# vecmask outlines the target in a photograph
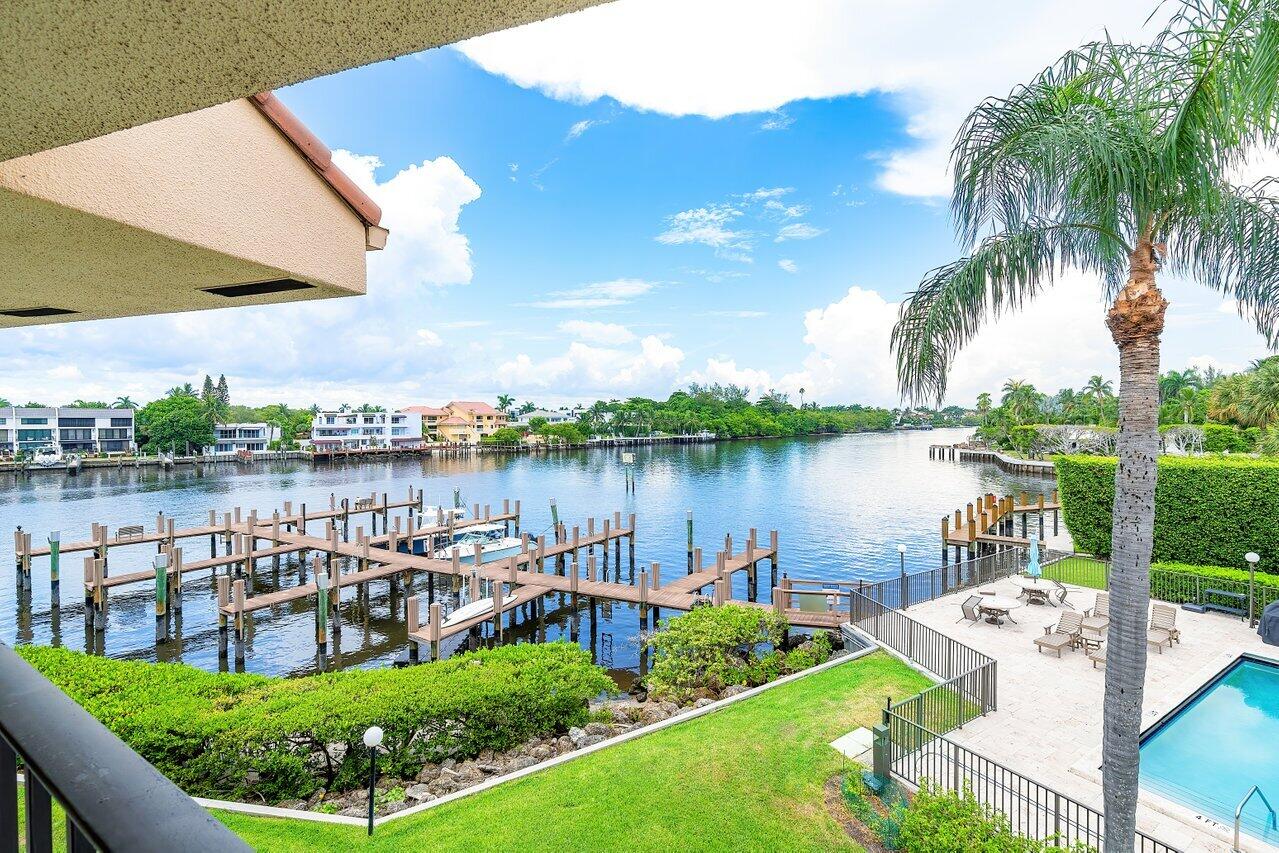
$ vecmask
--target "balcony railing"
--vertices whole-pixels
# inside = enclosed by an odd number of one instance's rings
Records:
[[[22,794],[25,804],[25,850],[35,853],[53,850],[53,802],[60,804],[66,816],[67,851],[248,851],[248,846],[8,647],[0,643],[0,853],[19,850],[17,762],[20,758],[24,773]]]

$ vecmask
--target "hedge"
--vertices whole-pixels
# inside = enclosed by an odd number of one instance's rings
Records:
[[[1239,457],[1162,457],[1158,460],[1153,551],[1153,561],[1246,568],[1244,553],[1255,550],[1261,557],[1260,568],[1279,568],[1279,539],[1272,534],[1279,522],[1279,461]],[[1107,556],[1111,553],[1111,527],[1116,459],[1112,457],[1054,456],[1064,520],[1077,550]]]
[[[27,646],[17,650],[29,662],[179,786],[191,795],[278,800],[307,797],[320,787],[343,789],[358,786],[367,769],[367,750],[361,745],[363,732],[374,724],[385,730],[386,771],[399,776],[414,776],[423,763],[449,756],[472,757],[484,749],[506,750],[534,736],[561,732],[587,721],[587,701],[614,684],[578,645],[558,642],[505,646],[407,668],[341,672],[286,679],[243,674],[211,673],[186,665],[112,660],[61,649]]]

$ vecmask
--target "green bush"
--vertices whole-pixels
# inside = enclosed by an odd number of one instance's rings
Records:
[[[896,841],[897,848],[912,853],[1061,853],[1065,851],[1087,851],[1095,849],[1080,843],[1067,848],[1019,835],[1012,830],[1006,816],[982,804],[967,787],[962,793],[940,790],[924,781],[900,820]]]
[[[358,786],[367,768],[367,752],[361,744],[363,732],[374,724],[384,729],[387,772],[410,777],[427,761],[510,748],[534,736],[561,732],[586,722],[588,700],[614,685],[603,670],[591,664],[589,652],[569,643],[509,645],[408,668],[342,672],[287,679],[205,672],[190,666],[111,660],[53,648],[21,646],[19,654],[191,795],[225,797],[260,796],[269,802],[307,796],[319,787],[344,789]]]
[[[496,430],[489,435],[480,437],[481,443],[490,444],[520,444],[523,440],[523,436],[520,431],[512,427],[503,427]]]
[[[1039,438],[1039,427],[1032,425],[1022,425],[1012,427],[1008,430],[1007,441],[1009,448],[1023,454],[1029,454],[1035,449]]]
[[[697,607],[687,614],[664,620],[660,629],[649,637],[648,644],[654,651],[654,662],[645,681],[655,697],[687,702],[695,691],[702,689],[717,691],[728,685],[758,685],[783,672],[784,656],[774,648],[761,657],[758,650],[763,646],[775,647],[781,644],[787,625],[786,620],[766,610],[738,605],[725,605],[718,607]]]
[[[1225,424],[1209,423],[1201,426],[1204,432],[1204,451],[1217,453],[1224,452],[1236,453],[1249,452],[1255,444],[1255,439],[1250,443],[1242,432],[1234,426]]]
[[[1245,568],[1244,553],[1257,551],[1263,568],[1279,568],[1279,539],[1271,534],[1279,521],[1279,461],[1239,457],[1162,457],[1158,458],[1153,561]],[[1064,520],[1078,551],[1109,556],[1116,461],[1115,457],[1057,456],[1055,460]]]

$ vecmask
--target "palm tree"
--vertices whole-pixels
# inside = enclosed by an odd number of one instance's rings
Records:
[[[138,404],[125,394],[121,396],[117,397],[111,408],[137,410]]]
[[[1020,424],[1035,420],[1039,409],[1039,394],[1033,385],[1023,380],[1008,379],[1003,386],[1001,402],[1016,422]]]
[[[1176,408],[1181,414],[1183,419],[1183,423],[1189,424],[1193,415],[1198,398],[1197,390],[1192,387],[1182,387],[1175,398]]]
[[[1161,400],[1166,401],[1177,397],[1184,388],[1198,389],[1202,384],[1202,380],[1197,370],[1192,368],[1182,371],[1170,370],[1159,378],[1158,382]]]
[[[1255,370],[1246,376],[1242,394],[1236,405],[1237,420],[1246,426],[1267,427],[1279,420],[1279,358],[1262,359]]]
[[[189,381],[180,386],[175,386],[169,389],[166,395],[169,397],[177,397],[182,396],[195,397],[196,393],[193,385]]]
[[[498,404],[498,409],[504,413],[508,412],[510,408],[514,403],[514,396],[503,394],[498,396],[497,400]]]
[[[801,387],[797,390],[800,398],[800,409],[802,410],[804,407],[804,402],[805,388]]]
[[[1151,45],[1096,42],[1072,51],[1007,97],[987,99],[967,117],[952,151],[954,190],[951,206],[960,243],[975,248],[971,255],[929,272],[902,306],[892,337],[901,389],[907,396],[942,399],[953,358],[989,317],[1021,308],[1071,267],[1098,276],[1111,303],[1105,320],[1120,354],[1118,457],[1111,541],[1112,559],[1103,736],[1103,791],[1107,851],[1132,850],[1136,826],[1140,727],[1146,657],[1146,632],[1158,438],[1159,343],[1167,305],[1155,279],[1161,269],[1202,283],[1235,299],[1272,345],[1279,336],[1279,200],[1268,181],[1247,188],[1231,185],[1229,178],[1261,135],[1273,132],[1279,100],[1279,52],[1269,48],[1279,36],[1279,15],[1272,0],[1188,1]]]

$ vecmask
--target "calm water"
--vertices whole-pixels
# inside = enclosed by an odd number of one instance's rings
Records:
[[[1182,803],[1228,826],[1233,826],[1234,809],[1254,784],[1279,808],[1279,765],[1275,765],[1273,750],[1259,747],[1279,743],[1279,667],[1246,658],[1235,665],[1208,689],[1141,745],[1141,785]],[[1272,844],[1279,843],[1279,833],[1268,826],[1268,813],[1260,798],[1254,796],[1241,815],[1243,830]]]
[[[152,525],[162,510],[180,527],[206,524],[208,509],[255,508],[264,516],[287,500],[327,508],[330,494],[354,497],[375,492],[402,498],[410,485],[424,489],[427,503],[450,503],[456,487],[467,505],[521,499],[522,530],[537,534],[550,527],[549,499],[555,498],[567,526],[617,511],[637,513],[636,564],[662,563],[664,578],[674,578],[686,564],[685,511],[694,510],[696,540],[710,561],[728,531],[740,545],[751,527],[780,533],[780,570],[794,577],[847,580],[879,578],[898,571],[898,545],[905,544],[908,568],[929,568],[940,562],[938,527],[941,516],[982,493],[1051,488],[1042,479],[1011,477],[989,466],[929,461],[928,444],[961,440],[966,429],[638,448],[635,494],[626,494],[620,452],[601,450],[549,457],[495,456],[313,467],[295,462],[248,468],[91,470],[72,478],[61,472],[40,472],[25,480],[0,479],[0,561],[13,567],[13,530],[21,524],[39,545],[53,528],[61,531],[63,542],[89,539],[90,523]],[[120,658],[177,660],[211,669],[219,667],[214,582],[209,572],[186,574],[183,587],[184,610],[173,641],[158,648],[154,643],[153,585],[141,584],[112,591],[106,635],[99,635],[97,650]],[[50,608],[47,558],[34,561],[30,605],[17,594],[14,569],[5,570],[0,587],[0,640],[94,649],[92,635],[86,635],[79,583],[82,554],[64,558],[60,609]],[[566,598],[548,597],[542,619],[533,614],[514,628],[517,638],[575,637],[623,682],[641,667],[638,610],[622,603],[573,613]],[[342,634],[334,659],[339,666],[385,665],[405,652],[403,603],[378,581],[363,600],[355,588],[343,589]],[[245,669],[265,674],[295,674],[314,670],[313,604],[305,600],[256,613],[251,619]],[[150,566],[153,544],[111,549],[111,572],[139,571]],[[284,560],[276,578],[267,559],[260,562],[256,593],[297,584],[299,566]],[[187,563],[208,556],[208,540],[192,539],[183,544]],[[746,576],[738,574],[735,597],[746,597]],[[424,592],[427,580],[418,578],[413,589]],[[621,578],[629,576],[623,547]]]

